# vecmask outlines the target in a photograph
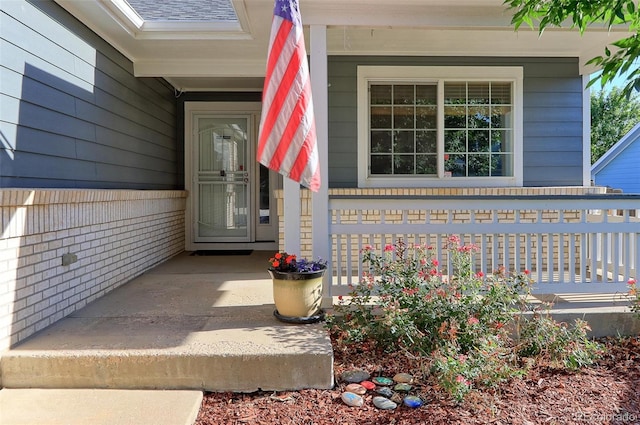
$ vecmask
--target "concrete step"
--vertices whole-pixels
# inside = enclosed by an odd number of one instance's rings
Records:
[[[6,389],[0,390],[0,425],[125,425],[192,425],[196,420],[202,401],[202,391],[155,391],[68,389]]]
[[[300,325],[281,323],[273,316],[274,307],[271,295],[271,282],[266,273],[196,273],[172,272],[162,265],[159,270],[144,275],[121,287],[68,317],[43,330],[0,356],[1,385],[7,388],[177,389],[249,392],[259,390],[293,390],[307,388],[331,388],[333,384],[333,356],[330,339],[322,324]],[[198,260],[207,261],[207,256]]]
[[[636,335],[640,333],[640,321],[630,309],[630,302],[625,293],[560,293],[556,294],[537,294],[530,297],[528,301],[534,306],[544,303],[551,303],[549,312],[555,321],[571,324],[577,319],[581,319],[587,322],[590,328],[588,335],[593,338],[600,338],[610,336]],[[542,307],[540,310],[543,314],[547,311]],[[525,317],[530,317],[532,313],[526,313]]]
[[[275,390],[313,388],[330,388],[332,384],[332,351],[326,332],[318,325],[279,325],[271,318],[273,309],[261,307],[246,311],[242,319],[189,317],[177,318],[111,318],[94,321],[83,318],[68,318],[2,355],[0,362],[3,386],[10,388],[108,388],[131,389],[194,389],[212,391],[228,391],[249,392],[259,390]]]

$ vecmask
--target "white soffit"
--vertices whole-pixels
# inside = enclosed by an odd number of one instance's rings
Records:
[[[516,33],[511,22],[511,16],[501,0],[300,0],[304,25],[327,25],[327,52],[332,55],[530,56],[578,57],[582,68],[591,57],[602,54],[605,46],[627,35],[619,30],[590,29],[581,37],[577,31],[549,28],[540,38],[537,32],[524,27]],[[132,4],[145,1],[148,5],[170,3],[179,7],[196,4],[195,14],[171,17],[171,12],[144,17],[145,11],[137,12],[126,0],[54,0],[130,59],[134,65],[135,75],[173,79],[183,87],[199,87],[213,77],[236,78],[261,78],[264,74],[274,0],[131,0]],[[214,4],[225,1],[234,8],[236,19],[198,12],[204,4]],[[185,77],[201,78],[189,83]]]

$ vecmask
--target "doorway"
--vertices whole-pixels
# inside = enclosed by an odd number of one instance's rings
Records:
[[[255,161],[255,150],[261,103],[195,102],[185,102],[185,186],[189,193],[187,209],[186,250],[277,249],[277,222],[273,197],[273,190],[278,182],[277,175]]]

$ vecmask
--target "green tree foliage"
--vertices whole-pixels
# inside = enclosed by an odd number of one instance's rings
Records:
[[[560,27],[567,26],[578,29],[582,34],[591,24],[602,25],[610,29],[615,26],[621,26],[633,34],[614,42],[611,48],[606,47],[603,55],[595,57],[587,63],[602,69],[602,73],[591,81],[590,86],[599,80],[604,84],[611,81],[617,76],[627,74],[627,83],[622,91],[626,96],[630,96],[633,90],[640,91],[640,70],[634,62],[640,55],[640,11],[636,4],[638,0],[505,0],[503,4],[507,5],[514,13],[512,21],[517,30],[523,23],[538,31],[541,35],[547,27]]]
[[[609,92],[602,90],[591,94],[591,164],[595,163],[598,159],[628,132],[635,125],[640,121],[640,98],[634,93],[628,99],[623,90],[619,88],[614,88]]]

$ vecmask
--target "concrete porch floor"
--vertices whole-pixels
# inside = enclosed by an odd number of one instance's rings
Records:
[[[248,255],[226,255],[198,256],[185,252],[154,268],[62,320],[34,335],[0,356],[1,386],[12,388],[173,389],[249,392],[260,390],[292,390],[306,388],[331,388],[333,384],[333,355],[330,340],[322,324],[295,325],[279,322],[273,315],[272,285],[266,267],[270,252],[255,251]],[[553,294],[535,296],[531,302],[554,301],[552,315],[559,321],[571,322],[576,318],[584,318],[591,325],[593,337],[640,333],[640,320],[635,320],[623,294]]]
[[[250,255],[220,256],[193,256],[186,252],[160,265],[57,323],[32,336],[0,357],[0,375],[3,388],[0,392],[0,423],[18,425],[65,424],[69,425],[166,424],[193,424],[202,399],[202,390],[243,392],[308,388],[331,388],[333,384],[333,355],[330,341],[321,324],[305,325],[284,324],[275,319],[270,278],[265,269],[270,252],[255,251]],[[570,322],[579,317],[589,321],[595,336],[640,333],[640,320],[633,319],[622,294],[554,294],[538,296],[531,302],[550,301],[555,303],[552,313],[557,320]]]
[[[333,355],[330,340],[322,324],[294,325],[279,322],[273,315],[274,310],[271,281],[266,269],[269,252],[255,251],[249,255],[193,256],[185,252],[158,266],[55,324],[34,335],[2,355],[0,362],[2,387],[13,388],[176,389],[249,392],[259,390],[277,390],[311,388],[331,388],[333,384]]]

